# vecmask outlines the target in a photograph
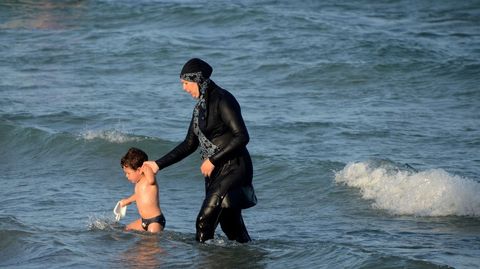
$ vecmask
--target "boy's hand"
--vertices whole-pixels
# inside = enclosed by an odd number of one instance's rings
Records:
[[[158,172],[159,168],[155,161],[147,161],[143,163],[142,168],[145,166],[146,166],[150,167],[154,174],[156,174]]]
[[[202,164],[200,170],[201,168],[201,173],[206,177],[210,177],[210,176],[213,171],[215,167],[208,158]]]
[[[123,207],[128,205],[131,203],[127,200],[129,199],[122,199],[120,202],[120,206]]]

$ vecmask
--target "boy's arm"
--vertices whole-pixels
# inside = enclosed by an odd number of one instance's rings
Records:
[[[127,205],[131,204],[131,203],[136,201],[136,196],[134,193],[133,195],[125,199],[123,199],[120,201],[120,205],[123,207]]]
[[[142,171],[145,177],[146,181],[149,185],[153,185],[155,182],[155,177],[154,173],[152,169],[149,165],[143,165],[142,167]]]

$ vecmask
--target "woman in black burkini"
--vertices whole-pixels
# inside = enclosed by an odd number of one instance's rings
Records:
[[[241,210],[254,206],[256,202],[256,198],[252,184],[253,169],[251,159],[246,147],[249,140],[249,136],[241,114],[240,106],[232,94],[216,85],[210,78],[213,69],[209,64],[198,58],[190,59],[183,67],[180,76],[183,89],[198,100],[193,112],[192,118],[185,140],[161,158],[147,163],[156,172],[173,164],[183,159],[195,151],[199,146],[202,159],[201,171],[205,178],[205,185],[206,195],[196,221],[196,240],[202,242],[213,238],[216,227],[219,222],[222,229],[229,239],[243,243],[251,240],[243,221]]]

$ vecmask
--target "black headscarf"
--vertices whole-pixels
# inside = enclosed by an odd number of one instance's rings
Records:
[[[205,79],[209,79],[213,71],[213,68],[206,62],[198,58],[192,58],[184,64],[179,77],[185,80],[197,82],[197,81],[192,80],[197,76],[205,80]]]

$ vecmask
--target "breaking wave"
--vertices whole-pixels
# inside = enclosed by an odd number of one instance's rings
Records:
[[[363,198],[374,201],[372,205],[375,208],[385,210],[392,214],[401,215],[434,216],[467,216],[480,217],[480,183],[470,179],[451,174],[441,169],[434,169],[423,171],[417,171],[409,167],[396,166],[389,162],[377,163],[368,161],[347,164],[343,169],[335,173],[335,182],[360,189]]]

